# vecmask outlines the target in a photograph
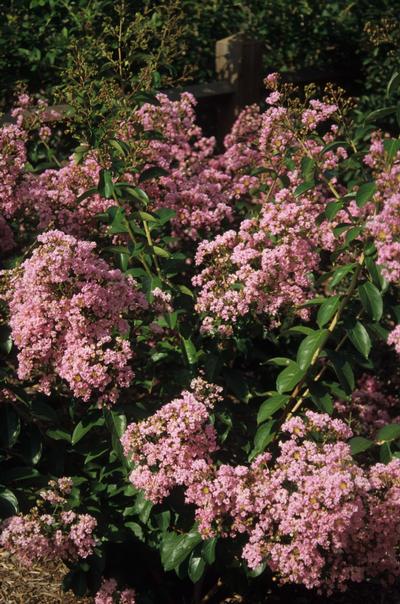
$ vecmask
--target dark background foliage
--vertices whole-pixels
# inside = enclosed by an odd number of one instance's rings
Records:
[[[356,91],[370,107],[378,106],[381,100],[382,84],[388,80],[397,61],[400,41],[399,4],[390,0],[338,0],[334,1],[306,0],[295,2],[288,0],[204,0],[182,0],[178,3],[149,0],[126,0],[123,4],[127,22],[134,19],[135,12],[156,11],[161,22],[165,17],[165,8],[174,4],[182,23],[179,35],[180,53],[167,68],[175,80],[185,76],[195,83],[214,79],[214,46],[217,39],[242,31],[264,43],[264,62],[266,70],[292,71],[312,68],[332,74],[332,79],[343,76],[354,85]],[[11,0],[0,4],[0,76],[2,84],[1,101],[3,107],[9,103],[18,81],[26,83],[30,91],[40,91],[51,98],[55,89],[62,81],[63,73],[71,62],[71,50],[76,43],[96,53],[92,43],[103,30],[105,18],[114,24],[117,17],[116,3],[110,0]]]

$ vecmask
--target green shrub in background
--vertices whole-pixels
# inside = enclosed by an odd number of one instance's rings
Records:
[[[288,71],[311,67],[329,71],[350,72],[350,80],[358,80],[358,92],[365,102],[377,107],[383,100],[376,91],[381,90],[398,63],[399,33],[399,20],[396,4],[387,0],[334,1],[306,0],[295,2],[284,0],[231,0],[227,2],[220,0],[189,0],[157,2],[153,0],[128,0],[117,3],[106,0],[14,0],[2,9],[0,32],[0,74],[2,82],[2,104],[8,104],[17,81],[24,81],[32,92],[40,90],[50,97],[54,87],[63,82],[63,72],[71,63],[72,50],[76,44],[90,54],[99,55],[99,43],[104,37],[104,27],[118,26],[121,9],[126,23],[134,22],[140,12],[153,28],[152,43],[145,47],[144,54],[155,51],[160,43],[160,26],[174,14],[179,23],[174,60],[164,69],[172,83],[189,74],[192,81],[207,81],[214,78],[214,48],[216,40],[240,31],[265,41],[265,68]]]

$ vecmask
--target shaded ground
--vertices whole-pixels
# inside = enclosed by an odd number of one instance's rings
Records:
[[[65,573],[65,568],[60,564],[47,564],[46,566],[34,565],[28,568],[19,564],[6,552],[0,550],[0,604],[92,604],[94,600],[87,598],[77,599],[71,593],[65,594],[61,591],[60,585],[62,578]]]
[[[385,589],[376,584],[355,586],[344,594],[336,594],[330,598],[316,595],[294,586],[280,588],[276,587],[268,588],[264,585],[260,584],[249,590],[242,596],[236,595],[218,581],[213,588],[206,594],[202,594],[201,604],[400,604],[400,592],[398,588]],[[62,592],[60,585],[66,568],[60,563],[41,565],[33,565],[29,568],[22,566],[6,552],[0,550],[0,604],[93,604],[93,598],[75,598],[71,592],[66,594]],[[164,602],[160,601],[156,604],[164,604],[171,601],[167,596]]]

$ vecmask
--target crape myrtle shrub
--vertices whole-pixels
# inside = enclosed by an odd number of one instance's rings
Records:
[[[77,594],[94,593],[97,604],[170,601],[175,602],[206,602],[232,578],[239,592],[258,580],[258,602],[266,595],[270,579],[327,596],[366,581],[388,591],[400,575],[400,415],[399,411],[400,141],[379,128],[379,120],[399,110],[392,102],[354,126],[351,103],[334,87],[320,100],[310,87],[302,100],[274,74],[267,77],[266,109],[246,107],[225,140],[225,151],[217,155],[213,138],[205,138],[195,122],[193,97],[185,93],[174,103],[163,95],[137,94],[135,109],[99,130],[95,145],[85,144],[57,164],[52,144],[60,125],[50,121],[46,104],[22,95],[12,114],[14,121],[1,126],[0,187],[2,269],[1,276],[1,493],[1,546],[26,564],[58,558],[70,568],[63,585]],[[395,73],[385,92],[390,98],[400,79]],[[117,549],[130,554],[116,567]]]
[[[156,55],[163,44],[169,45],[174,36],[163,37],[162,31],[172,17],[179,25],[176,31],[176,47],[171,61],[165,53],[158,65],[164,76],[168,75],[172,84],[189,77],[194,82],[215,80],[215,41],[240,31],[265,43],[265,68],[290,71],[313,67],[327,72],[350,70],[349,83],[357,79],[357,92],[364,98],[364,106],[370,110],[382,102],[382,90],[392,71],[398,66],[399,34],[398,4],[387,0],[361,0],[351,3],[346,0],[329,1],[305,0],[301,2],[252,0],[205,0],[166,0],[162,2],[151,0],[64,0],[13,0],[0,3],[0,73],[2,84],[1,104],[10,100],[14,92],[16,82],[25,82],[30,90],[42,91],[51,99],[58,88],[65,88],[65,70],[74,64],[76,51],[80,49],[96,66],[98,74],[106,75],[110,66],[110,57],[122,47],[128,77]],[[121,22],[123,32],[134,31],[135,36],[119,36]]]

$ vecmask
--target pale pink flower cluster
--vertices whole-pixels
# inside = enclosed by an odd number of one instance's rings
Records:
[[[27,160],[26,149],[27,133],[20,125],[11,124],[4,124],[0,129],[0,213],[7,218],[13,216],[19,207],[19,200],[16,194],[16,189],[22,176],[25,164]]]
[[[195,261],[200,268],[192,283],[199,288],[196,310],[203,314],[203,332],[229,335],[238,319],[248,314],[263,315],[271,327],[276,325],[282,312],[294,312],[304,319],[308,318],[308,311],[301,307],[314,293],[312,274],[319,269],[321,250],[332,251],[335,246],[335,238],[331,228],[348,217],[340,211],[335,220],[318,222],[318,218],[334,196],[326,184],[319,184],[300,194],[297,189],[304,181],[302,170],[304,159],[311,161],[315,158],[321,166],[322,171],[335,169],[347,156],[346,150],[341,146],[323,153],[324,146],[333,139],[336,131],[334,126],[319,141],[309,133],[299,141],[298,116],[292,115],[289,109],[279,106],[270,107],[262,115],[254,105],[245,109],[225,141],[227,151],[215,162],[231,177],[231,196],[244,198],[261,207],[255,218],[243,220],[237,230],[229,230],[209,241],[202,241],[198,248]],[[327,105],[310,100],[311,108],[302,114],[309,130],[313,130],[316,124],[328,119],[337,109],[335,105]],[[350,211],[359,211],[354,204]],[[330,184],[337,184],[333,177]]]
[[[381,132],[375,132],[372,138],[370,149],[364,160],[371,169],[377,188],[373,199],[375,207],[373,207],[374,212],[367,222],[367,231],[373,236],[378,253],[378,263],[382,265],[382,273],[389,282],[399,283],[400,279],[400,198],[399,189],[400,167],[400,150],[390,159],[388,149],[384,142],[390,143],[388,139],[386,142]]]
[[[400,575],[400,566],[397,553],[400,542],[400,460],[394,460],[389,465],[378,464],[367,470],[356,464],[345,441],[352,435],[352,431],[342,421],[309,411],[304,418],[294,417],[283,426],[283,430],[291,434],[289,440],[280,443],[280,453],[273,464],[269,454],[262,454],[249,466],[213,466],[202,460],[196,461],[186,489],[186,501],[195,505],[199,529],[205,539],[217,534],[234,537],[239,533],[246,533],[248,541],[243,550],[243,556],[250,568],[255,568],[265,561],[282,583],[297,583],[329,593],[336,589],[345,590],[349,582],[360,582],[369,577],[379,576],[389,582]],[[318,436],[317,440],[310,440],[310,433]]]
[[[364,374],[359,380],[356,388],[348,401],[339,401],[335,402],[335,408],[341,417],[350,421],[353,432],[358,435],[374,437],[377,431],[385,425],[392,423],[400,423],[400,416],[395,415],[399,408],[399,401],[398,397],[391,394],[387,394],[384,390],[384,385],[377,377]]]
[[[19,202],[28,214],[33,214],[38,220],[37,229],[43,230],[50,228],[56,228],[77,237],[85,237],[92,232],[96,224],[95,218],[97,214],[104,212],[111,206],[115,205],[115,201],[93,194],[77,202],[77,198],[90,189],[97,186],[101,167],[96,157],[92,154],[87,156],[81,163],[77,164],[73,155],[68,161],[66,165],[58,169],[48,169],[38,175],[34,174],[26,175],[18,191]]]
[[[103,579],[101,587],[95,596],[94,604],[136,604],[136,595],[134,589],[129,589],[119,590],[117,582],[114,578]]]
[[[35,379],[42,391],[49,393],[53,382],[58,377],[66,381],[74,395],[86,401],[95,396],[99,405],[116,402],[121,388],[129,387],[134,375],[129,363],[132,357],[131,344],[123,336],[129,332],[127,312],[137,312],[147,307],[147,303],[142,293],[138,291],[136,282],[116,269],[111,269],[107,263],[95,254],[96,243],[78,240],[59,231],[50,231],[38,237],[38,245],[31,257],[9,275],[9,287],[5,297],[9,305],[12,337],[18,349],[18,378],[23,379]]]
[[[232,217],[232,210],[227,192],[230,181],[229,176],[217,167],[211,161],[215,146],[215,139],[203,137],[201,130],[196,124],[194,107],[196,102],[191,94],[183,93],[178,101],[170,101],[165,94],[156,95],[160,105],[144,104],[136,117],[146,132],[156,130],[162,134],[162,140],[150,140],[144,154],[149,166],[156,165],[169,173],[156,181],[143,182],[143,188],[148,192],[154,207],[167,207],[176,211],[176,215],[172,221],[175,234],[185,238],[198,239],[200,235],[212,232],[219,228],[222,221]]]
[[[180,397],[165,405],[146,420],[128,426],[121,440],[125,454],[135,465],[129,479],[135,487],[143,490],[147,499],[156,503],[166,497],[175,486],[185,484],[191,475],[194,462],[200,459],[210,462],[210,454],[216,450],[216,432],[209,420],[209,411],[220,398],[221,389],[199,378],[191,383],[191,391],[183,391]]]
[[[98,523],[95,518],[88,514],[79,514],[69,509],[67,498],[71,490],[72,482],[70,478],[62,478],[50,483],[50,489],[41,493],[41,502],[26,515],[13,516],[2,522],[0,537],[0,545],[8,551],[19,558],[21,562],[28,565],[34,562],[44,562],[58,558],[66,562],[85,558],[92,554],[97,543],[94,533]]]
[[[152,307],[156,313],[169,313],[173,312],[173,308],[171,303],[172,297],[170,293],[162,290],[162,289],[158,287],[152,290],[151,294],[153,298]]]
[[[400,355],[400,325],[397,325],[389,334],[387,341],[388,345],[393,345],[397,353]]]

